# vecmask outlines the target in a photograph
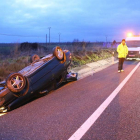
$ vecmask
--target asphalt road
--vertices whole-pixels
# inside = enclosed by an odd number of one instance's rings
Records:
[[[138,63],[137,61],[126,61],[124,65],[124,73],[117,73],[117,63],[99,72],[87,77],[72,83],[67,84],[45,96],[37,99],[23,106],[12,111],[5,115],[0,117],[0,140],[66,140],[70,138],[73,134],[90,116],[104,101],[116,88],[134,68]],[[140,75],[140,68],[138,68],[116,97],[82,138],[82,140],[140,140]]]

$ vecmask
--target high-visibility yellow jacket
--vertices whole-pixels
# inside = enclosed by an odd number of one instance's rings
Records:
[[[128,53],[128,48],[126,44],[124,46],[122,43],[117,47],[118,57],[119,58],[126,58],[126,57]]]

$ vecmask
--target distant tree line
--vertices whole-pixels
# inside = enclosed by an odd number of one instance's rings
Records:
[[[46,49],[46,47],[42,46],[37,43],[33,43],[23,42],[25,43],[21,43],[19,47],[20,52],[21,51],[25,51],[32,50],[36,51],[40,49]]]

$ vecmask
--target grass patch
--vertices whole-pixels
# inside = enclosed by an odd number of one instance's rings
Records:
[[[0,81],[4,80],[10,73],[17,72],[22,69],[28,65],[29,65],[29,61],[27,60],[29,60],[29,56],[23,56],[25,57],[21,56],[23,57],[19,57],[16,59],[12,58],[14,59],[7,58],[9,59],[1,60],[0,63]]]
[[[83,52],[73,53],[72,56],[72,62],[71,66],[72,68],[75,67],[79,66],[92,62],[96,62],[96,61],[108,58],[112,56],[112,52],[116,50],[105,49],[107,50],[101,50],[96,52],[86,51],[88,52]],[[117,53],[115,51],[115,57]]]
[[[26,53],[22,53],[22,55],[18,52],[13,51],[9,56],[3,55],[0,56],[0,81],[4,80],[10,73],[17,72],[19,71],[30,64],[29,60],[30,58],[30,53]],[[99,49],[95,51],[91,50],[83,50],[74,52],[73,50],[72,55],[72,62],[70,68],[72,68],[86,64],[92,62],[96,62],[96,61],[108,58],[112,56],[112,52],[116,50],[108,49]],[[37,51],[39,52],[30,52],[36,54],[37,54],[41,57],[47,55],[47,53],[45,52],[41,52]],[[117,54],[116,52],[115,55]]]

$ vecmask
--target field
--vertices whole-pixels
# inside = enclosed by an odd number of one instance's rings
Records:
[[[72,55],[72,62],[70,68],[71,68],[86,64],[87,63],[96,61],[107,58],[112,56],[112,52],[115,52],[115,56],[117,55],[116,51],[116,47],[115,47],[110,44],[110,47],[101,42],[99,43],[93,43],[87,42],[89,43],[81,42],[75,42],[71,43],[55,43],[47,44],[39,43],[38,46],[39,46],[36,50],[32,49],[28,49],[22,50],[19,49],[21,45],[22,44],[0,44],[0,81],[4,80],[10,73],[17,72],[23,68],[30,64],[30,58],[32,54],[37,54],[41,57],[42,57],[50,53],[52,53],[52,49],[56,46],[59,46],[63,48],[61,49],[67,49],[71,51]]]

